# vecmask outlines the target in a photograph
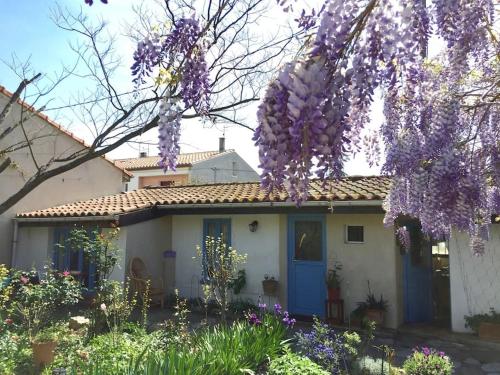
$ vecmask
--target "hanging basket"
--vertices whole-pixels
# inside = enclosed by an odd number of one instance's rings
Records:
[[[273,279],[269,279],[267,280],[263,280],[262,283],[264,294],[268,296],[276,296],[278,291],[278,281]]]

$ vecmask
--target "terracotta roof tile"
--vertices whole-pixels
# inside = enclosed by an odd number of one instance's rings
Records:
[[[116,163],[127,170],[159,169],[160,168],[158,164],[160,160],[160,156],[145,156],[145,157],[122,159],[115,160]],[[178,155],[177,162],[177,167],[189,167],[196,163],[221,155],[233,152],[235,150],[227,150],[221,153],[218,151],[208,151],[189,153],[183,153]]]
[[[35,108],[24,101],[18,98],[17,103],[24,107],[27,110],[33,113],[40,118],[53,127],[57,129],[85,147],[87,148],[91,147],[84,140],[74,135],[74,133],[67,130],[59,124],[50,119],[46,114],[42,113]],[[110,163],[115,167],[119,169],[124,173],[129,176],[131,176],[131,174],[118,164],[105,156],[101,157]],[[10,98],[13,96],[13,93],[8,90],[3,86],[0,85],[0,93]]]
[[[290,200],[285,191],[274,191],[269,195],[260,187],[259,183],[252,182],[250,183],[235,183],[146,188],[124,193],[71,203],[46,209],[21,213],[16,217],[25,218],[76,217],[117,215],[151,208],[160,205],[180,205],[230,203],[266,202],[285,202]],[[378,177],[355,176],[343,178],[339,181],[331,182],[329,187],[323,188],[320,181],[311,181],[309,201],[376,200],[381,200],[385,198],[390,186],[390,179],[386,177]]]

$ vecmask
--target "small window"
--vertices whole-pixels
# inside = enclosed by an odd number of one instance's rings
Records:
[[[233,160],[232,165],[232,175],[233,177],[237,177],[237,162],[234,162]]]
[[[124,187],[124,191],[127,192],[128,192],[128,183],[125,183]]]
[[[364,243],[364,226],[363,226],[346,225],[346,234],[345,232],[346,239],[346,243]]]
[[[170,187],[175,185],[174,181],[168,180],[162,180],[164,181],[160,181],[160,186],[166,187]]]

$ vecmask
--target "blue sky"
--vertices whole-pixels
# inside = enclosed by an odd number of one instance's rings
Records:
[[[75,57],[69,46],[70,42],[76,42],[75,35],[58,28],[51,19],[51,11],[56,5],[55,0],[20,0],[16,1],[3,1],[0,16],[0,30],[2,37],[0,47],[0,60],[10,62],[14,53],[21,62],[29,60],[32,69],[52,78],[63,64],[70,65],[75,61]],[[239,127],[207,128],[197,121],[183,123],[181,142],[181,152],[189,152],[214,149],[218,148],[218,138],[225,132],[227,147],[236,149],[255,169],[258,164],[257,150],[251,141],[252,133]],[[111,33],[121,33],[125,22],[131,22],[133,15],[130,5],[139,3],[133,0],[110,0],[108,5],[104,5],[97,0],[92,7],[86,6],[83,0],[61,0],[56,3],[76,13],[81,9],[91,19],[102,17],[108,22]],[[47,105],[48,109],[66,104],[69,96],[87,85],[84,79],[73,78],[66,81],[53,93],[51,102]],[[86,129],[74,119],[73,113],[68,110],[47,110],[47,114],[67,128],[89,141],[90,135]],[[122,61],[123,89],[132,88],[131,79],[128,72],[134,45],[120,45]],[[124,146],[108,155],[115,158],[136,156],[139,150],[157,154],[156,146],[139,146],[136,144]],[[18,86],[19,78],[4,63],[0,62],[0,84],[12,91]],[[347,174],[377,174],[376,170],[369,169],[361,156],[352,161],[346,167]],[[250,126],[255,126],[256,104],[244,110]],[[150,142],[156,141],[156,134],[154,130],[142,136],[140,140]],[[275,18],[274,12],[269,12],[265,27],[270,30],[276,24],[268,21]],[[381,121],[379,112],[375,117],[377,122]],[[279,17],[283,20],[283,15],[280,11]]]

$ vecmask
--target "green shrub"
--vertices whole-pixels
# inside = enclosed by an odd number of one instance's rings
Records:
[[[82,289],[80,283],[73,278],[68,272],[60,273],[46,268],[43,279],[40,280],[36,271],[26,272],[11,270],[11,278],[10,285],[12,286],[13,292],[10,302],[10,308],[12,309],[14,318],[20,321],[24,329],[26,329],[30,338],[33,338],[36,333],[42,328],[50,326],[54,319],[54,316],[64,308],[76,304],[82,297]]]
[[[280,357],[273,359],[270,363],[268,374],[273,375],[328,375],[329,373],[318,365],[305,356],[300,356],[296,354],[291,352],[287,352],[286,354]]]
[[[147,335],[144,330],[138,328],[129,332],[112,332],[94,337],[88,344],[77,351],[77,355],[71,363],[66,362],[64,367],[68,370],[68,374],[100,374],[105,375],[124,374],[128,370],[130,363],[140,357],[142,353],[149,349],[153,350],[157,347],[157,343],[153,341],[153,336]]]
[[[493,323],[500,324],[500,313],[496,312],[494,308],[491,308],[489,314],[478,314],[470,316],[465,316],[466,327],[472,329],[476,334],[479,329],[479,325],[484,322],[485,323]]]
[[[4,375],[25,374],[30,374],[34,371],[32,363],[32,352],[29,340],[27,335],[17,335],[9,331],[0,332],[0,374]]]
[[[381,359],[376,359],[369,356],[365,356],[355,361],[353,365],[352,372],[353,375],[388,375],[392,374],[390,366],[388,362]]]
[[[229,311],[236,315],[240,315],[243,316],[243,314],[249,311],[253,311],[257,309],[257,307],[253,301],[249,299],[243,299],[239,298],[234,300],[229,303]]]
[[[246,322],[237,322],[230,326],[222,325],[204,330],[193,337],[191,346],[176,347],[172,346],[162,353],[155,352],[145,353],[140,357],[131,362],[128,370],[128,374],[139,374],[190,375],[220,374],[229,375],[241,375],[243,371],[255,371],[263,363],[270,359],[274,359],[282,352],[283,348],[286,329],[280,320],[273,316],[265,315],[260,325],[252,325]]]
[[[439,352],[433,349],[424,347],[420,350],[416,350],[404,361],[403,367],[407,375],[451,375],[453,370],[453,365],[449,358],[443,352]]]

